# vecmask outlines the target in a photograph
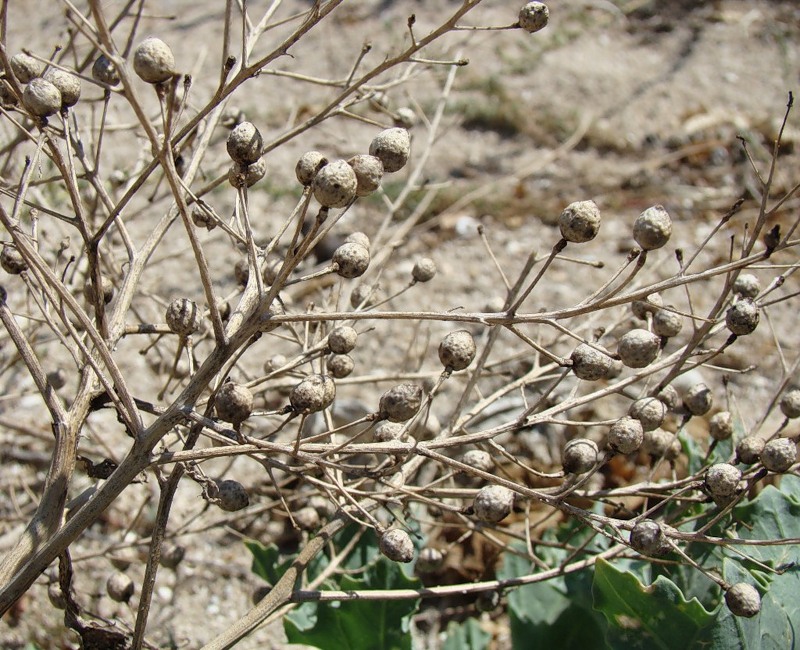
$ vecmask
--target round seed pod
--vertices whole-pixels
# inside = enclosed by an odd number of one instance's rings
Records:
[[[412,108],[405,106],[397,108],[393,117],[395,126],[407,129],[409,129],[417,123],[417,116],[415,112]]]
[[[93,64],[91,72],[92,78],[96,81],[111,86],[116,86],[120,83],[120,79],[117,68],[109,58],[102,54],[97,57]]]
[[[322,206],[332,208],[343,208],[356,197],[357,179],[352,167],[345,160],[338,160],[329,163],[320,169],[314,177],[312,184],[314,196]]]
[[[514,498],[514,493],[506,487],[498,485],[489,485],[480,489],[473,502],[474,515],[481,521],[491,523],[496,523],[500,521],[510,514],[513,508]]]
[[[133,65],[135,73],[144,81],[153,84],[158,84],[169,80],[175,73],[175,60],[171,49],[164,41],[155,37],[148,37],[138,45],[134,52]]]
[[[471,449],[464,453],[461,458],[461,462],[471,467],[484,472],[489,472],[493,469],[494,465],[493,459],[489,453],[483,450],[477,449]]]
[[[0,267],[9,274],[18,275],[27,270],[28,266],[23,257],[16,248],[7,245],[5,245],[0,253]]]
[[[668,385],[659,391],[656,397],[665,404],[668,410],[675,411],[683,404],[676,388],[672,385]]]
[[[5,79],[0,79],[0,103],[4,106],[15,106],[17,103],[17,98],[13,91],[9,82]]]
[[[234,188],[239,189],[252,186],[266,175],[266,163],[262,157],[260,160],[248,165],[242,165],[238,163],[233,163],[229,169],[228,174],[228,181]]]
[[[105,276],[101,276],[101,289],[103,296],[104,305],[110,303],[113,299],[115,290],[113,284]],[[94,305],[95,299],[95,290],[90,278],[87,278],[83,287],[83,295],[87,302]]]
[[[612,358],[596,348],[585,343],[580,343],[571,354],[572,368],[575,375],[580,379],[591,381],[595,381],[606,377],[614,364]]]
[[[752,300],[746,299],[738,301],[727,310],[725,322],[728,329],[734,334],[738,336],[743,336],[752,333],[758,325],[760,318],[759,308]]]
[[[667,406],[661,401],[654,397],[644,397],[634,401],[629,408],[628,415],[633,418],[637,419],[641,424],[643,430],[651,431],[662,425],[667,413]]]
[[[680,333],[682,329],[683,321],[682,317],[678,314],[670,310],[662,309],[654,313],[652,326],[655,334],[662,337],[673,337]]]
[[[725,594],[725,601],[728,608],[734,616],[749,618],[753,617],[760,612],[761,606],[761,599],[759,593],[755,587],[746,583],[736,583],[729,588]]]
[[[776,438],[766,443],[760,455],[760,459],[765,468],[771,472],[782,473],[788,471],[797,460],[797,448],[795,443],[791,440],[787,438]]]
[[[358,335],[357,331],[352,327],[343,325],[335,328],[328,334],[328,346],[331,351],[336,354],[345,354],[351,352],[355,347],[357,341]]]
[[[303,186],[307,186],[311,185],[318,171],[328,164],[327,158],[321,153],[317,151],[309,151],[302,155],[296,164],[295,173],[298,180]]]
[[[416,571],[423,574],[436,572],[443,565],[444,557],[440,550],[434,548],[426,547],[419,552],[415,566]]]
[[[795,419],[800,417],[800,389],[793,389],[786,392],[782,397],[780,404],[780,409],[784,416],[791,419]]]
[[[306,531],[313,531],[319,528],[321,522],[319,514],[315,508],[311,506],[306,506],[293,513],[293,516],[299,528]]]
[[[414,557],[414,546],[410,536],[405,530],[399,529],[391,529],[384,532],[379,539],[379,547],[382,554],[389,559],[396,562],[402,562],[407,563],[412,561]]]
[[[591,470],[596,465],[598,454],[598,449],[596,444],[593,440],[582,438],[578,438],[568,441],[565,445],[562,452],[562,461],[564,472],[574,474],[582,474]]]
[[[388,420],[394,422],[404,422],[414,417],[421,407],[423,395],[422,387],[416,384],[403,383],[395,386],[386,391],[380,398],[379,407],[379,418]]]
[[[676,435],[661,428],[658,428],[651,431],[644,432],[642,446],[643,450],[651,456],[655,458],[667,457],[668,454],[671,454],[670,448],[672,445],[673,441],[677,441]]]
[[[737,468],[727,463],[719,463],[711,466],[707,471],[705,477],[705,486],[712,497],[726,498],[735,495],[742,477],[741,471]]]
[[[198,329],[200,316],[197,304],[186,298],[175,298],[168,306],[166,310],[166,323],[171,331],[181,336],[188,336]]]
[[[277,279],[283,264],[283,260],[279,259],[271,259],[262,267],[262,277],[265,283],[271,286]]]
[[[249,279],[249,263],[248,259],[239,259],[234,266],[234,276],[238,284],[242,286],[246,285]]]
[[[520,9],[519,16],[519,27],[529,33],[535,33],[542,29],[548,24],[549,18],[549,9],[544,3],[538,2],[529,2]]]
[[[257,162],[261,157],[263,146],[263,139],[259,131],[255,125],[250,122],[242,122],[231,131],[228,137],[226,145],[229,156],[236,163],[243,166],[247,166]]]
[[[712,416],[709,422],[709,432],[712,438],[719,441],[729,439],[733,433],[733,419],[731,413],[728,411],[721,411]]]
[[[706,384],[702,383],[698,383],[690,388],[683,397],[683,405],[690,414],[697,416],[706,414],[711,408],[713,404],[713,394]]]
[[[643,443],[644,439],[644,432],[641,421],[632,417],[622,417],[613,424],[609,430],[607,438],[608,446],[616,453],[626,455],[637,451]]]
[[[350,297],[350,304],[353,309],[361,308],[365,309],[370,307],[376,302],[375,293],[375,287],[368,285],[359,285],[352,290]]]
[[[336,379],[340,379],[349,376],[352,372],[354,368],[354,360],[348,354],[334,354],[329,356],[326,361],[326,369],[331,376]]]
[[[252,393],[246,386],[229,381],[224,383],[217,392],[215,399],[215,409],[218,417],[223,420],[232,424],[237,427],[250,416],[252,411],[254,398]]]
[[[380,132],[372,141],[369,147],[369,154],[378,158],[382,161],[384,172],[396,172],[406,165],[410,154],[410,137],[407,130],[399,127],[394,127]]]
[[[21,84],[27,84],[34,79],[42,76],[44,72],[45,67],[44,63],[21,51],[10,58],[9,63],[12,71],[14,75]]]
[[[48,593],[47,591],[48,598],[51,604],[55,609],[62,610],[66,609],[66,599],[58,583],[51,583],[48,587]]]
[[[215,498],[216,504],[223,510],[229,512],[233,512],[241,510],[247,507],[250,502],[248,493],[244,486],[237,481],[230,479],[219,481],[216,482],[217,493]]]
[[[669,550],[669,544],[661,526],[653,520],[646,519],[638,522],[631,531],[629,541],[632,548],[637,552],[643,555],[654,557],[662,555]]]
[[[57,369],[46,374],[47,380],[50,385],[56,390],[63,388],[66,384],[67,377],[65,372],[62,367]]]
[[[475,602],[475,607],[478,612],[492,612],[500,605],[501,597],[497,591],[492,591],[488,592],[481,592],[478,596]]]
[[[345,243],[356,243],[361,245],[369,251],[371,243],[369,237],[365,233],[358,231],[352,233],[345,238]]]
[[[335,249],[332,258],[332,263],[337,265],[337,274],[344,278],[350,279],[359,277],[365,273],[370,263],[370,257],[369,250],[360,244],[354,243],[345,243]]]
[[[115,572],[107,579],[106,590],[110,598],[116,602],[127,603],[134,594],[135,588],[133,581],[127,574],[120,572]]]
[[[44,118],[56,113],[61,109],[62,103],[61,95],[57,87],[47,80],[39,78],[33,78],[25,87],[23,93],[23,104],[33,115]]]
[[[645,329],[634,329],[625,333],[619,341],[617,352],[624,365],[631,368],[642,368],[647,366],[655,359],[659,352],[661,342],[659,337]]]
[[[405,432],[405,428],[402,424],[385,420],[378,423],[374,428],[373,435],[376,442],[389,442],[399,440],[404,437]]]
[[[666,210],[660,204],[647,209],[641,213],[634,223],[633,230],[633,235],[636,242],[643,250],[647,251],[657,249],[663,247],[668,241],[672,232],[672,222]]]
[[[631,302],[631,309],[635,317],[642,320],[647,320],[649,314],[654,314],[664,305],[661,296],[657,293],[647,295],[644,300],[635,300]]]
[[[589,200],[570,203],[563,211],[559,218],[559,226],[562,238],[573,243],[583,243],[594,239],[599,231],[601,219],[599,208],[594,201]]]
[[[435,262],[431,259],[426,257],[417,260],[412,269],[412,279],[416,282],[424,283],[429,281],[435,277],[437,270]]]
[[[758,461],[766,443],[764,439],[756,435],[748,435],[739,440],[736,446],[736,456],[737,462],[745,464],[752,464]]]
[[[192,207],[191,218],[194,224],[199,228],[204,228],[210,231],[217,227],[217,220],[212,215],[199,205],[196,205]]]
[[[359,154],[351,158],[347,161],[355,173],[357,181],[356,196],[366,196],[377,190],[380,186],[383,174],[383,165],[380,159],[375,156],[363,154]]]
[[[473,360],[476,354],[476,344],[471,334],[466,330],[457,330],[446,335],[439,345],[438,351],[439,359],[446,369],[452,371],[459,371],[468,367]]]
[[[291,390],[290,397],[290,404],[295,412],[307,414],[321,411],[330,406],[335,398],[335,385],[332,378],[325,375],[314,374],[306,377]]]
[[[220,120],[220,124],[226,128],[231,129],[246,120],[246,114],[241,108],[235,105],[227,105]]]
[[[163,567],[175,570],[183,560],[187,549],[183,546],[174,544],[165,544],[162,548],[161,554],[159,562]]]
[[[63,70],[55,68],[49,68],[45,73],[43,78],[53,84],[59,90],[63,107],[70,107],[76,104],[79,100],[81,93],[81,86],[80,79],[76,76]]]
[[[735,294],[747,299],[754,299],[759,293],[761,289],[760,282],[756,275],[745,273],[740,273],[734,282],[732,288]]]

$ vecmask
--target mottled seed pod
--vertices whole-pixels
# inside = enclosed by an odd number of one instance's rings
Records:
[[[66,610],[66,599],[58,583],[51,583],[48,587],[47,593],[49,601],[54,608],[60,610]]]
[[[712,438],[719,441],[729,439],[733,433],[733,419],[731,413],[728,411],[722,411],[713,415],[709,421],[709,433]]]
[[[593,240],[599,231],[601,220],[599,208],[594,201],[588,200],[571,203],[563,210],[559,218],[559,226],[562,238],[572,243],[583,243]]]
[[[217,227],[217,220],[205,209],[198,205],[192,207],[191,218],[194,224],[199,228],[204,228],[210,231]]]
[[[384,532],[381,536],[379,542],[379,547],[382,554],[389,559],[396,562],[402,562],[407,563],[412,561],[414,557],[414,546],[410,536],[405,530],[399,529],[391,529]]]
[[[682,405],[682,400],[676,388],[669,384],[661,389],[656,396],[661,401],[666,405],[668,410],[675,411]]]
[[[9,63],[12,71],[14,75],[21,84],[27,84],[34,79],[42,76],[46,64],[23,52],[19,52],[10,58]]]
[[[295,170],[296,177],[303,186],[307,186],[311,185],[318,171],[328,164],[328,159],[321,153],[317,151],[310,151],[303,154],[297,162]]]
[[[705,415],[711,408],[713,404],[713,394],[707,385],[703,383],[698,383],[690,388],[683,397],[683,404],[686,410],[691,414],[697,416]]]
[[[669,550],[669,544],[662,528],[658,523],[652,520],[646,519],[638,522],[631,531],[629,541],[632,548],[637,552],[643,555],[654,557],[662,555]]]
[[[786,392],[782,397],[780,404],[780,408],[785,417],[792,419],[800,418],[800,389],[793,389]]]
[[[7,245],[5,245],[0,253],[0,267],[9,274],[18,275],[27,270],[28,266],[23,257],[16,248]]]
[[[477,449],[470,449],[461,456],[461,462],[475,469],[485,472],[489,472],[493,469],[494,465],[493,459],[489,453],[483,450]]]
[[[356,196],[366,196],[377,190],[380,186],[383,174],[383,165],[380,159],[375,156],[363,154],[359,154],[351,158],[347,161],[355,173],[357,181]]]
[[[370,260],[369,250],[360,244],[354,243],[344,243],[335,249],[332,258],[332,263],[337,266],[337,274],[341,277],[349,279],[359,277],[364,274],[369,266]]]
[[[759,293],[761,289],[760,282],[756,275],[745,273],[741,273],[734,282],[732,288],[734,293],[746,299],[754,299]]]
[[[196,303],[186,298],[175,298],[168,306],[166,310],[166,323],[171,331],[181,336],[187,336],[198,330],[200,314]]]
[[[412,269],[412,277],[413,281],[422,283],[430,281],[436,275],[437,269],[435,262],[430,258],[425,257],[417,260]]]
[[[793,466],[797,459],[797,448],[795,443],[791,440],[787,438],[776,438],[766,443],[760,455],[761,462],[767,470],[777,473],[783,473],[789,470]]]
[[[375,293],[375,287],[361,284],[353,289],[350,296],[350,304],[353,309],[363,309],[371,307],[376,302]]]
[[[429,573],[433,573],[440,569],[443,563],[444,559],[442,552],[438,549],[426,547],[419,552],[415,566],[415,569],[420,573],[426,574]]]
[[[633,368],[643,368],[650,364],[657,356],[659,352],[661,342],[659,337],[645,329],[634,329],[625,333],[619,340],[617,352],[623,364],[628,367]]]
[[[59,91],[61,95],[62,107],[70,107],[76,104],[79,100],[81,93],[81,86],[80,79],[75,75],[60,69],[50,67],[45,73],[43,78],[53,84]]]
[[[300,530],[311,531],[318,529],[321,523],[320,516],[316,509],[311,506],[305,506],[293,513],[293,517]]]
[[[369,251],[371,243],[369,237],[365,233],[358,231],[352,233],[345,238],[345,243],[356,243],[361,245]]]
[[[100,54],[93,64],[91,72],[92,78],[96,81],[111,86],[117,86],[120,82],[119,72],[113,62],[104,55]]]
[[[641,213],[634,223],[633,230],[633,235],[636,242],[643,250],[647,251],[657,249],[663,247],[668,241],[672,232],[672,222],[666,210],[660,204],[647,209]]]
[[[589,381],[595,381],[606,377],[612,368],[613,362],[610,356],[602,352],[595,347],[584,343],[580,343],[571,354],[572,368],[574,373],[578,378]]]
[[[514,497],[514,493],[506,487],[498,485],[489,485],[480,489],[473,501],[473,508],[475,516],[481,521],[491,523],[497,523],[509,515],[513,509]]]
[[[216,488],[215,503],[223,510],[229,512],[233,512],[241,510],[247,507],[250,502],[248,493],[245,487],[237,481],[230,479],[219,481],[216,482]]]
[[[63,368],[58,368],[55,370],[50,372],[46,375],[48,383],[56,390],[63,388],[66,384],[67,377],[66,373]]]
[[[113,284],[105,276],[101,276],[101,291],[104,304],[110,303],[113,299],[115,290]],[[82,292],[85,299],[89,304],[94,304],[95,300],[95,292],[94,285],[89,277],[87,278],[84,284]]]
[[[759,593],[755,587],[746,583],[736,583],[729,588],[725,594],[725,601],[728,608],[733,615],[740,617],[751,618],[760,612],[761,606],[761,599]]]
[[[672,433],[660,428],[650,431],[644,432],[642,446],[644,451],[654,458],[658,458],[672,456],[673,450],[670,449],[674,442],[678,442],[676,436]]]
[[[520,10],[518,19],[520,28],[529,33],[534,33],[539,31],[547,25],[549,20],[549,9],[544,3],[538,2],[529,2],[523,6]]]
[[[263,178],[266,173],[266,161],[262,158],[257,161],[248,165],[242,165],[238,163],[233,163],[229,169],[228,174],[228,181],[234,188],[239,189],[252,186]]]
[[[569,441],[565,444],[562,453],[562,464],[565,473],[582,474],[592,469],[596,465],[598,454],[598,448],[596,444],[593,440],[582,438],[577,438]]]
[[[246,386],[229,381],[224,383],[217,392],[215,400],[215,408],[218,417],[223,420],[232,423],[236,428],[249,417],[252,411],[254,399],[252,392]]]
[[[240,165],[245,166],[255,163],[261,158],[263,147],[263,139],[260,132],[255,125],[250,122],[242,122],[231,131],[228,137],[226,145],[228,154],[232,160]]]
[[[25,87],[23,91],[23,104],[33,115],[44,118],[56,113],[61,109],[62,103],[61,95],[57,87],[50,82],[41,78],[33,78]]]
[[[410,154],[410,137],[407,130],[399,127],[394,127],[380,132],[372,141],[369,147],[369,154],[378,158],[382,161],[384,172],[396,172],[406,165]]]
[[[422,387],[416,384],[405,383],[394,386],[388,390],[381,396],[379,404],[379,418],[389,420],[393,422],[404,422],[414,417],[421,407],[423,395]]]
[[[106,590],[110,598],[116,602],[127,603],[134,594],[135,588],[133,581],[127,574],[120,572],[115,572],[107,579]]]
[[[683,318],[678,314],[673,311],[662,309],[656,312],[653,317],[653,321],[652,325],[654,333],[662,337],[673,337],[681,332],[683,323]]]
[[[335,328],[328,334],[328,346],[331,351],[336,354],[346,354],[350,352],[355,348],[358,336],[357,331],[352,327],[344,325]]]
[[[322,206],[332,208],[342,208],[355,198],[356,194],[357,181],[355,173],[350,165],[345,160],[338,160],[329,163],[319,170],[313,179],[312,186],[314,196]]]
[[[176,569],[183,560],[185,556],[186,550],[184,546],[168,543],[162,547],[159,563],[164,567],[170,569]]]
[[[733,496],[737,490],[742,477],[741,471],[737,468],[727,463],[718,463],[709,467],[706,473],[704,482],[707,489],[712,497],[724,498]]]
[[[340,379],[349,376],[352,372],[354,368],[354,360],[348,354],[331,354],[326,360],[326,369],[331,376],[336,379]]]
[[[397,108],[393,117],[395,126],[407,129],[409,129],[415,125],[418,121],[417,115],[413,109],[406,106]]]
[[[618,420],[610,427],[607,438],[607,442],[610,449],[616,453],[626,455],[637,451],[643,443],[644,439],[644,432],[641,421],[632,417],[623,417]]]
[[[378,423],[374,428],[373,435],[376,442],[389,442],[399,440],[404,437],[405,431],[405,427],[399,423],[385,420]]]
[[[471,334],[466,330],[457,330],[446,335],[439,345],[438,352],[440,361],[446,370],[455,371],[459,371],[468,367],[473,360],[476,354],[476,344]]]
[[[649,314],[651,315],[656,313],[663,305],[663,301],[661,297],[658,293],[648,294],[643,300],[635,300],[630,303],[632,312],[636,318],[643,320],[647,320]]]
[[[238,285],[245,286],[249,279],[249,263],[248,259],[239,259],[234,266],[234,276]]]
[[[743,299],[738,301],[727,310],[725,322],[728,329],[734,334],[738,336],[742,336],[750,334],[757,328],[760,318],[759,308],[756,303],[748,299]]]
[[[153,84],[158,84],[169,80],[175,73],[175,60],[171,49],[164,41],[155,37],[148,37],[138,45],[134,52],[133,63],[134,71],[143,81]]]
[[[326,375],[314,374],[306,377],[291,390],[290,397],[290,404],[295,412],[307,414],[322,411],[331,405],[335,397],[335,385],[332,378]]]
[[[736,456],[737,462],[750,465],[758,461],[766,443],[764,439],[757,435],[748,435],[739,440],[736,446]]]
[[[219,123],[226,128],[231,129],[246,120],[246,113],[238,106],[229,104],[225,108]]]
[[[667,406],[660,400],[654,397],[644,397],[634,401],[629,408],[628,415],[640,421],[643,430],[647,431],[651,431],[661,426],[667,414]]]

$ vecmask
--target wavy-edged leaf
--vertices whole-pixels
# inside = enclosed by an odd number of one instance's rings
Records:
[[[446,638],[442,646],[442,650],[486,650],[491,639],[491,634],[482,629],[479,622],[475,618],[471,618],[461,623],[452,620],[448,626],[446,632]]]

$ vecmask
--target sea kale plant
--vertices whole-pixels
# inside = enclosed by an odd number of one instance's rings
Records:
[[[516,647],[693,647],[758,647],[764,638],[788,648],[800,621],[797,610],[800,490],[796,445],[800,400],[797,315],[798,178],[776,193],[783,133],[791,121],[791,100],[771,145],[735,142],[750,169],[747,187],[730,187],[727,208],[701,236],[673,215],[670,195],[616,219],[627,231],[604,240],[607,210],[590,196],[573,196],[547,224],[530,220],[542,247],[513,259],[497,252],[491,228],[476,233],[482,253],[470,262],[487,281],[466,297],[449,292],[445,246],[415,247],[447,215],[470,206],[470,194],[454,197],[427,176],[430,159],[448,150],[451,90],[467,64],[471,39],[537,39],[559,20],[540,2],[485,11],[480,0],[421,4],[392,27],[393,39],[349,40],[348,14],[361,4],[334,0],[224,3],[214,43],[195,36],[191,24],[159,34],[158,2],[53,2],[64,30],[48,52],[11,41],[22,7],[3,2],[0,24],[2,87],[0,358],[4,473],[24,466],[24,491],[3,484],[0,610],[9,621],[29,594],[46,594],[85,648],[173,647],[156,616],[160,582],[192,561],[232,579],[208,554],[208,535],[225,531],[265,581],[250,610],[224,611],[232,622],[203,647],[230,648],[263,625],[283,618],[288,640],[329,648],[411,647],[412,635],[447,629],[444,647],[484,647],[488,637],[472,614],[489,611],[507,625]],[[329,30],[330,47],[302,48],[320,30]],[[130,604],[106,615],[108,601]]]

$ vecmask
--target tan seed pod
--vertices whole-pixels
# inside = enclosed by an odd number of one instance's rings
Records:
[[[498,485],[489,485],[480,489],[473,502],[474,515],[481,521],[489,523],[497,523],[509,515],[513,509],[514,499],[514,493],[506,487]]]
[[[306,531],[313,531],[319,528],[321,522],[319,514],[315,508],[311,506],[306,506],[293,513],[293,517],[299,528]]]
[[[133,63],[134,71],[143,81],[153,84],[157,84],[167,81],[175,75],[175,60],[171,49],[164,41],[155,37],[148,37],[138,45],[134,52]]]
[[[51,604],[55,609],[62,610],[66,610],[66,599],[58,583],[51,583],[48,587],[47,595]]]
[[[483,450],[477,449],[471,449],[464,453],[461,458],[461,462],[471,467],[484,472],[489,472],[493,469],[494,465],[493,459],[489,453]]]
[[[245,286],[249,279],[249,260],[245,258],[237,261],[234,266],[234,276],[238,285]]]
[[[642,368],[647,366],[658,356],[661,342],[659,337],[645,329],[634,329],[625,333],[619,341],[617,352],[623,364],[628,367],[633,368]]]
[[[436,264],[432,259],[425,257],[417,260],[412,269],[412,278],[414,282],[426,283],[435,277],[437,270]]]
[[[598,454],[598,448],[596,444],[593,440],[582,438],[577,438],[569,441],[565,444],[562,453],[562,464],[565,473],[582,474],[591,470],[597,462]]]
[[[475,357],[477,348],[473,336],[466,330],[457,330],[446,335],[441,342],[438,349],[438,353],[440,361],[446,370],[455,371],[459,371],[467,368],[471,363]]]
[[[352,233],[345,238],[345,243],[356,243],[361,245],[369,251],[371,243],[369,237],[365,233],[358,231]]]
[[[62,103],[61,95],[57,87],[47,80],[40,78],[33,78],[25,87],[23,91],[23,104],[33,115],[44,118],[56,113],[61,109]]]
[[[736,583],[729,588],[725,594],[725,601],[728,608],[734,616],[749,618],[753,617],[760,612],[761,606],[761,600],[760,595],[756,588],[746,583]]]
[[[422,386],[406,383],[397,385],[389,389],[381,396],[379,404],[379,418],[388,420],[394,422],[404,422],[414,417],[421,407],[423,394]]]
[[[373,286],[361,284],[353,289],[350,296],[350,304],[353,309],[366,309],[371,307],[376,301],[376,290]]]
[[[63,388],[66,384],[67,377],[66,373],[63,368],[57,368],[57,369],[46,374],[47,380],[50,385],[56,390]]]
[[[216,482],[216,495],[213,497],[216,504],[223,510],[229,512],[235,512],[246,508],[250,502],[249,495],[245,487],[236,480],[228,479]]]
[[[314,374],[306,377],[291,390],[290,397],[290,404],[295,412],[307,414],[321,411],[330,406],[335,398],[335,385],[332,378],[325,375]]]
[[[642,447],[644,451],[654,458],[666,457],[670,452],[670,448],[673,442],[677,440],[675,434],[669,432],[660,428],[644,432]]]
[[[229,135],[226,143],[227,151],[231,159],[236,163],[243,166],[247,166],[257,162],[261,158],[263,147],[263,139],[259,131],[255,125],[250,122],[242,122],[233,129]]]
[[[50,67],[45,73],[43,78],[51,83],[59,90],[63,107],[70,107],[74,105],[79,101],[81,93],[81,83],[79,78],[75,75],[60,69]]]
[[[722,498],[733,496],[737,490],[742,477],[741,471],[732,465],[725,463],[718,463],[709,467],[706,473],[704,481],[705,485],[709,492],[713,497]]]
[[[662,425],[667,413],[667,406],[660,400],[654,397],[644,397],[634,401],[629,408],[628,415],[640,421],[643,430],[647,431],[651,431]]]
[[[184,559],[186,551],[186,547],[177,544],[167,543],[162,548],[159,563],[164,567],[168,569],[176,569]]]
[[[562,238],[573,243],[583,243],[593,240],[599,231],[601,220],[599,208],[594,201],[587,200],[572,203],[563,210],[559,218],[559,226]]]
[[[742,273],[734,281],[732,289],[735,294],[747,299],[754,299],[760,293],[761,287],[758,277],[752,274]]]
[[[340,379],[349,376],[352,372],[354,368],[354,360],[348,354],[331,354],[326,360],[326,369],[331,376],[336,379]]]
[[[756,435],[748,435],[739,440],[736,446],[736,458],[738,462],[749,465],[758,461],[766,443],[764,439]]]
[[[252,186],[263,178],[266,173],[266,163],[263,158],[251,164],[242,166],[238,163],[233,163],[229,169],[228,174],[228,181],[234,188],[239,189]]]
[[[443,553],[438,549],[429,547],[425,547],[419,552],[415,566],[416,571],[420,573],[427,574],[436,572],[442,567],[444,559]]]
[[[661,297],[658,293],[648,294],[643,300],[635,300],[631,302],[631,309],[635,317],[641,320],[647,320],[649,314],[655,314],[663,305],[663,301]]]
[[[327,158],[321,153],[317,151],[309,151],[302,155],[296,164],[295,173],[298,180],[303,186],[307,186],[311,185],[316,175],[328,162]]]
[[[249,417],[253,408],[254,398],[252,392],[245,386],[234,382],[228,381],[223,384],[218,391],[215,398],[215,408],[217,415],[220,419],[230,423],[236,428]]]
[[[0,253],[0,267],[9,274],[18,275],[22,273],[28,269],[28,266],[23,257],[15,247],[5,245]]]
[[[668,410],[675,411],[682,405],[682,401],[675,386],[669,384],[661,389],[656,396],[661,401],[666,405]]]
[[[412,128],[418,121],[417,115],[412,108],[405,106],[397,109],[394,115],[394,120],[395,126],[407,129]]]
[[[113,62],[104,55],[100,54],[94,62],[91,70],[92,78],[96,81],[111,86],[117,86],[120,82],[119,72]]]
[[[104,304],[110,303],[113,299],[115,291],[113,284],[105,276],[101,276],[101,290]],[[86,301],[90,304],[94,304],[95,300],[95,290],[91,278],[87,278],[83,287],[83,295]]]
[[[795,419],[800,417],[800,389],[791,389],[782,396],[780,403],[780,409],[784,416],[791,419]]]
[[[328,334],[328,346],[331,351],[336,354],[346,354],[350,352],[355,348],[358,336],[357,331],[352,327],[344,325],[335,328]]]
[[[663,247],[669,241],[672,231],[672,223],[668,213],[660,204],[647,209],[641,213],[634,223],[633,230],[633,235],[636,242],[643,250],[647,251],[657,249]]]
[[[369,147],[369,154],[378,158],[382,161],[384,172],[396,172],[406,165],[410,154],[410,137],[407,130],[399,127],[395,127],[385,130],[378,134],[372,141]]]
[[[787,438],[776,438],[766,443],[760,455],[761,462],[767,470],[776,473],[782,473],[786,472],[793,466],[797,459],[797,448],[795,443],[791,440]]]
[[[549,9],[544,3],[538,2],[529,2],[523,6],[520,10],[518,19],[520,28],[529,33],[534,33],[539,31],[547,25],[549,20]]]
[[[683,404],[686,410],[691,414],[697,416],[705,415],[711,408],[713,404],[713,394],[707,385],[703,383],[698,383],[690,388],[683,397]]]
[[[751,300],[747,299],[743,299],[738,301],[727,310],[726,315],[726,327],[734,334],[738,336],[742,336],[750,334],[757,328],[760,318],[759,308],[757,304]]]
[[[199,310],[196,303],[186,298],[176,298],[170,302],[166,310],[165,318],[168,326],[172,332],[181,336],[187,336],[193,333],[198,329],[200,316]]]
[[[399,440],[403,438],[405,433],[405,427],[400,423],[385,420],[378,423],[374,428],[373,435],[376,442],[389,442]]]
[[[719,441],[729,439],[733,433],[733,419],[731,413],[728,411],[722,411],[713,415],[709,421],[709,433],[712,438]]]
[[[135,588],[133,581],[127,574],[120,572],[115,572],[107,579],[106,590],[110,598],[116,602],[127,603],[134,594]]]
[[[352,157],[347,161],[355,173],[357,181],[356,196],[366,196],[377,190],[380,186],[383,174],[383,165],[380,159],[371,155],[362,154]]]
[[[638,522],[631,531],[629,541],[631,547],[640,554],[652,557],[657,557],[666,553],[669,549],[669,545],[661,525],[652,520],[646,519]]]
[[[409,535],[405,530],[399,529],[391,529],[384,532],[381,536],[379,542],[379,547],[382,554],[389,559],[393,561],[407,563],[412,561],[414,557],[414,545]]]
[[[322,206],[332,208],[343,208],[356,197],[357,177],[352,167],[345,160],[338,160],[329,163],[318,171],[313,180],[312,185],[314,196]]]
[[[606,377],[611,370],[613,362],[610,356],[602,352],[595,347],[582,342],[576,347],[571,356],[572,365],[572,369],[575,375],[580,379],[588,381],[595,381]]]
[[[613,452],[625,455],[630,454],[638,450],[641,446],[644,440],[644,432],[641,421],[632,417],[622,417],[613,424],[609,430],[607,438],[607,442],[609,447]]]
[[[674,337],[682,331],[683,320],[681,316],[673,311],[666,309],[661,309],[654,313],[652,327],[655,334],[662,337]]]
[[[370,260],[369,250],[360,244],[356,243],[344,243],[335,249],[332,258],[332,263],[337,266],[337,274],[341,277],[348,279],[359,277],[365,273],[369,266]]]
[[[41,76],[44,72],[45,67],[44,63],[21,51],[10,58],[9,63],[12,71],[14,75],[21,84],[27,84],[34,79]]]
[[[265,263],[262,269],[262,277],[265,283],[270,286],[276,281],[283,265],[283,260],[277,259],[271,259]]]
[[[199,228],[204,228],[210,231],[217,227],[217,220],[205,209],[201,205],[196,205],[192,207],[191,218],[194,224]]]

